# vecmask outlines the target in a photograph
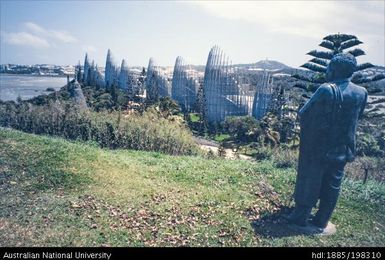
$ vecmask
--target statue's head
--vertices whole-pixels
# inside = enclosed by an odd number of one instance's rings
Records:
[[[355,71],[356,70],[357,62],[354,56],[350,54],[345,53],[341,53],[334,56],[329,63],[327,68],[326,75],[327,80],[331,81],[334,80],[339,80],[346,79],[350,78]]]

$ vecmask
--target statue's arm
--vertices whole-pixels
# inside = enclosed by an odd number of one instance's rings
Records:
[[[365,95],[363,103],[361,106],[360,115],[359,113],[359,118],[362,118],[362,114],[363,115],[366,104],[367,103],[368,95],[367,91],[365,89]]]
[[[320,86],[312,96],[305,104],[300,110],[298,114],[299,114],[300,117],[303,117],[311,111],[313,107],[314,107],[319,103],[324,100],[327,96],[331,94],[331,87],[326,84],[324,84]]]

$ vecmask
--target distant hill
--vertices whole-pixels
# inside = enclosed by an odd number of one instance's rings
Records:
[[[274,70],[283,70],[292,69],[292,68],[280,62],[272,60],[261,60],[255,63],[245,64],[235,64],[234,66],[242,68],[251,69],[255,69]]]
[[[311,77],[316,73],[312,71],[301,67],[297,68],[291,67],[281,62],[273,60],[261,60],[254,63],[250,63],[234,64],[233,66],[238,68],[247,70],[251,71],[255,71],[255,73],[259,73],[260,70],[267,70],[274,74],[286,74],[286,76],[297,74],[307,77]],[[385,93],[384,80],[381,80],[376,82],[371,82],[363,84],[367,87],[370,92],[379,93]],[[385,74],[385,66],[375,66],[375,67],[367,69],[361,72],[365,77],[373,77],[379,74]],[[201,77],[203,77],[205,69],[205,65],[190,65],[192,69],[197,71],[201,73]],[[161,67],[170,74],[168,76],[172,77],[173,66]]]
[[[238,64],[234,64],[233,66],[235,67],[249,69],[262,69],[275,71],[280,70],[290,71],[294,69],[293,68],[282,63],[277,61],[271,60],[262,60],[254,63]],[[191,65],[192,68],[198,71],[204,72],[205,68],[205,65]]]
[[[292,68],[280,62],[272,60],[262,60],[252,64],[252,65],[258,68],[269,70],[279,70]]]

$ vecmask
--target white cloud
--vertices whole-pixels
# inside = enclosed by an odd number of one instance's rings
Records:
[[[92,53],[97,51],[97,48],[95,46],[91,45],[84,45],[83,47],[83,51],[88,53]]]
[[[200,1],[192,3],[204,9],[213,15],[232,20],[239,20],[255,24],[269,30],[283,32],[291,34],[308,35],[306,36],[318,35],[324,33],[325,29],[321,22],[324,18],[323,14],[332,10],[333,6],[333,2],[311,3],[300,1],[242,1],[224,1],[226,2],[218,1]]]
[[[37,34],[41,33],[45,33],[46,31],[45,29],[35,23],[30,22],[26,22],[25,24],[24,22],[24,26],[30,31],[34,33],[38,33]]]
[[[30,46],[36,48],[45,48],[50,47],[50,45],[46,39],[40,37],[26,32],[10,33],[5,32],[1,34],[3,34],[5,42],[12,45],[19,45]]]
[[[31,22],[27,22],[23,24],[25,27],[29,32],[39,36],[39,37],[44,38],[48,41],[55,41],[65,43],[75,43],[78,41],[76,37],[67,32],[63,31],[47,29],[35,23]]]
[[[17,32],[1,32],[2,39],[7,43],[11,45],[27,46],[35,48],[43,48],[54,47],[61,43],[69,44],[78,42],[77,38],[69,33],[64,31],[55,30],[47,29],[35,23],[31,22],[27,22],[23,24],[25,31]]]
[[[366,30],[382,35],[383,31],[384,18],[383,14],[384,10],[384,1],[287,1],[194,1],[189,3],[204,9],[210,14],[227,19],[244,21],[259,26],[273,32],[279,32],[308,37],[319,38],[327,34],[339,32],[347,33],[351,32],[363,34],[370,34]]]
[[[49,31],[50,36],[62,42],[67,43],[73,43],[77,42],[77,39],[72,35],[67,32],[62,31],[58,31],[53,30]]]

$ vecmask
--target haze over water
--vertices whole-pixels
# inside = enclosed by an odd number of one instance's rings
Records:
[[[23,100],[30,99],[36,96],[46,94],[53,93],[45,90],[48,88],[52,88],[58,90],[65,85],[67,81],[65,77],[47,77],[26,75],[0,74],[0,100],[7,101],[12,100],[16,101],[17,97],[20,96]]]

